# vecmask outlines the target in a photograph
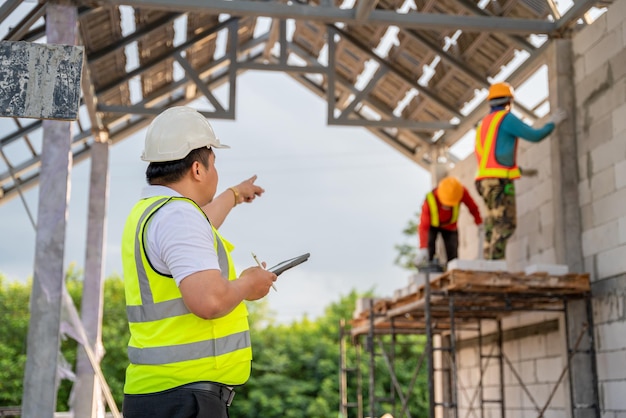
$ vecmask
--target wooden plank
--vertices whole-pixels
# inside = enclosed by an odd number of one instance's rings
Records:
[[[82,71],[83,55],[83,47],[66,45],[42,44],[23,42],[0,42],[0,116],[12,117],[63,120],[77,120],[80,97],[80,80]]]

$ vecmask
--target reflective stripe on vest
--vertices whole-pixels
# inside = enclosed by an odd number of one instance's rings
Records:
[[[447,224],[440,225],[439,212],[439,206],[436,198],[433,192],[429,192],[426,197],[428,205],[430,212],[430,218],[431,220],[430,225],[434,227],[445,226],[452,224],[458,221],[459,209],[460,205],[456,205],[452,207],[452,216],[449,222],[445,223]]]
[[[483,119],[476,129],[475,152],[478,163],[478,167],[476,176],[476,180],[487,178],[502,178],[515,179],[520,177],[521,173],[516,163],[513,167],[504,166],[498,163],[495,157],[495,152],[498,133],[501,124],[504,117],[508,114],[509,110],[499,110],[491,113]]]
[[[230,335],[226,337],[179,345],[174,348],[169,346],[161,347],[139,348],[128,346],[128,353],[129,358],[133,364],[152,365],[158,365],[183,361],[200,359],[211,356],[213,357],[233,352],[240,349],[244,349],[251,346],[251,343],[249,331],[246,331]]]
[[[128,319],[131,324],[152,323],[156,321],[167,320],[185,315],[192,315],[184,303],[181,295],[165,301],[155,302],[146,267],[149,263],[143,246],[145,245],[149,220],[161,207],[173,200],[185,200],[191,203],[206,217],[203,211],[192,201],[186,198],[170,197],[160,198],[149,204],[138,219],[134,235],[134,263],[136,267],[137,281],[142,305],[127,305],[127,311]],[[228,335],[182,344],[138,348],[128,345],[128,356],[131,363],[138,365],[158,365],[219,356],[251,347],[249,330],[245,329]],[[221,274],[226,278],[230,278],[230,266],[228,254],[220,236],[215,229],[211,226],[215,239],[215,243]]]

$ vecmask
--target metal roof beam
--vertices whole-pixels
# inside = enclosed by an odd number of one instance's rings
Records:
[[[108,3],[119,5],[127,5],[139,8],[147,8],[176,11],[224,13],[235,16],[256,16],[313,21],[329,23],[342,22],[348,24],[363,24],[364,21],[357,19],[357,10],[294,4],[237,0],[181,0],[176,2],[164,0],[112,0]],[[393,11],[376,9],[372,11],[365,22],[377,25],[389,25],[426,30],[448,30],[452,27],[466,31],[481,32],[485,31],[524,34],[548,34],[554,31],[556,27],[556,23],[542,20],[484,16],[463,16],[434,13],[424,13],[414,12],[403,14]]]
[[[360,21],[365,21],[369,17],[371,13],[376,7],[378,0],[357,0],[356,15],[356,19]]]
[[[497,17],[485,10],[480,8],[473,3],[467,0],[455,0],[456,3],[467,11],[475,15],[493,18],[497,18]],[[537,49],[523,37],[512,34],[506,37],[509,39],[519,47],[527,51],[531,52]]]
[[[18,7],[21,2],[22,4],[22,0],[9,0],[11,1],[7,1],[1,6],[0,7],[0,21],[2,21],[6,18]]]

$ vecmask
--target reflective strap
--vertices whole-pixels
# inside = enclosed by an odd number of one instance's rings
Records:
[[[158,200],[149,206],[144,212],[139,220],[135,236],[135,264],[137,267],[137,273],[142,303],[142,305],[128,305],[126,310],[129,322],[149,322],[182,315],[190,313],[188,309],[181,298],[172,299],[167,301],[155,303],[147,275],[144,266],[142,256],[142,241],[145,243],[147,238],[147,229],[146,219],[156,212],[160,208],[157,206],[162,206],[172,200],[172,198],[164,198]],[[221,239],[211,225],[215,241],[216,239],[218,261],[222,276],[228,279],[229,275],[229,262],[227,252]],[[184,198],[180,200],[187,200],[192,203],[204,214],[198,206],[189,199]],[[139,239],[141,233],[143,240]]]
[[[459,209],[460,205],[457,205],[453,207],[453,210],[452,217],[448,225],[457,222],[459,213]]]
[[[427,202],[430,210],[431,220],[431,226],[436,227],[440,227],[439,211],[436,199],[433,192],[429,192],[427,195]],[[443,226],[448,225],[455,223],[458,219],[459,211],[459,205],[457,205],[452,208],[452,216],[450,221]]]
[[[435,197],[433,192],[429,192],[427,195],[427,200],[428,206],[430,210],[430,215],[431,223],[430,221],[431,226],[435,227],[439,227],[439,222],[438,209]]]
[[[211,339],[197,342],[172,346],[155,347],[147,348],[128,347],[128,355],[129,359],[132,364],[150,365],[159,365],[199,359],[227,354],[242,349],[251,347],[250,336],[249,331],[243,331],[238,333],[215,339]]]
[[[190,312],[181,298],[178,298],[162,302],[144,305],[130,305],[126,307],[127,316],[130,323],[148,322],[189,314]]]
[[[488,123],[486,132],[483,134],[484,129],[481,123],[481,144],[483,138],[484,140],[481,158],[479,164],[479,172],[483,172],[486,168],[490,155],[496,151],[493,148],[497,129],[499,126],[502,119],[507,113],[506,111],[500,111],[496,112]]]
[[[229,279],[229,264],[227,252],[221,239],[217,234],[215,230],[213,229],[214,238],[217,244],[217,251],[218,261],[220,268],[221,273],[224,278]]]
[[[142,304],[149,304],[153,303],[153,296],[141,256],[142,252],[141,241],[139,238],[141,232],[145,221],[153,212],[156,207],[165,204],[169,198],[164,198],[156,201],[147,208],[141,216],[138,222],[135,237],[135,244],[134,248],[135,260],[135,264],[137,268],[137,273],[141,298]]]

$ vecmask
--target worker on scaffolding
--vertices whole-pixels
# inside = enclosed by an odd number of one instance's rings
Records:
[[[131,337],[128,346],[129,365],[127,369],[124,391],[123,414],[125,418],[142,417],[184,418],[199,417],[228,418],[228,410],[234,394],[233,388],[246,382],[250,374],[252,356],[247,311],[243,301],[265,297],[277,276],[260,266],[247,268],[237,277],[230,252],[234,247],[216,231],[233,207],[242,202],[250,202],[263,193],[264,189],[254,184],[256,175],[215,197],[218,180],[214,149],[228,147],[221,144],[208,121],[197,111],[188,107],[173,107],[159,114],[148,127],[142,159],[149,162],[146,172],[148,185],[127,219],[122,240],[122,253],[127,310]]]
[[[419,248],[415,260],[415,265],[431,264],[435,259],[437,237],[441,234],[445,249],[447,262],[458,257],[458,233],[457,224],[461,202],[467,207],[473,217],[476,224],[481,228],[482,220],[478,207],[466,188],[462,185],[458,179],[450,175],[442,179],[436,188],[427,194],[422,207],[419,226],[418,225]]]
[[[539,142],[550,134],[558,124],[567,117],[566,111],[558,110],[552,115],[549,122],[539,129],[534,129],[523,122],[511,112],[514,95],[514,90],[510,84],[504,82],[491,85],[488,94],[490,113],[482,119],[476,130],[475,153],[478,165],[475,184],[487,207],[487,214],[485,218],[485,233],[483,251],[484,258],[490,260],[499,260],[505,258],[506,243],[516,229],[516,208],[514,180],[521,178],[522,172],[516,161],[518,138],[533,142]]]

